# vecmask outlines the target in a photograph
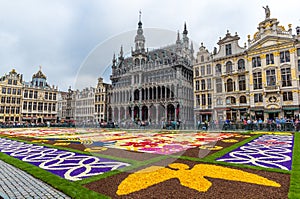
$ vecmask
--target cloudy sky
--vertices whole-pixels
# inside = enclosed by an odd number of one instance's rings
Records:
[[[236,31],[241,38],[239,45],[243,46],[248,34],[252,35],[256,32],[258,23],[264,20],[265,14],[262,6],[269,5],[271,12],[271,17],[277,18],[284,27],[291,23],[295,34],[295,26],[300,26],[299,0],[278,1],[272,0],[253,0],[249,1],[241,0],[187,0],[183,1],[169,0],[132,0],[128,1],[120,0],[21,0],[0,0],[0,75],[7,73],[13,68],[24,75],[24,80],[29,81],[34,73],[42,66],[42,70],[46,75],[50,84],[57,85],[60,90],[66,90],[69,86],[81,88],[88,86],[96,86],[98,76],[105,76],[106,81],[108,81],[109,72],[108,68],[114,53],[118,54],[121,45],[123,45],[125,53],[129,53],[134,40],[140,9],[142,13],[142,20],[145,33],[147,48],[160,47],[176,41],[176,31],[182,32],[184,22],[187,23],[190,38],[196,47],[202,42],[211,51],[217,44],[219,37],[224,37],[228,29],[233,35]]]

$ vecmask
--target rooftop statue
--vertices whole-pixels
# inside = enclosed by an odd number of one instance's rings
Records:
[[[267,19],[271,18],[270,17],[270,10],[268,6],[268,4],[265,8],[263,5],[263,7],[265,11],[266,20]]]

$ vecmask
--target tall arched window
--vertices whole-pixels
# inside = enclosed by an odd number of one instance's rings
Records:
[[[195,77],[198,77],[199,75],[199,68],[195,68]]]
[[[239,100],[241,104],[242,103],[247,103],[247,101],[246,96],[240,96]]]
[[[232,79],[228,79],[227,82],[227,92],[232,92],[234,89],[234,84]]]
[[[139,90],[137,88],[134,92],[134,100],[139,100]]]
[[[230,61],[229,60],[226,64],[226,73],[231,73],[233,71],[232,68],[232,62]]]
[[[215,70],[216,74],[221,74],[222,72],[222,68],[221,64],[217,64]]]
[[[245,68],[245,63],[244,59],[240,59],[239,61],[238,59],[238,70],[244,70]]]
[[[226,99],[226,103],[227,105],[236,104],[236,100],[235,97],[229,96],[231,97],[227,97]]]
[[[140,64],[139,59],[137,57],[135,60],[135,66],[139,66]]]
[[[217,93],[221,93],[222,91],[222,79],[221,78],[217,78],[216,81],[216,91]]]

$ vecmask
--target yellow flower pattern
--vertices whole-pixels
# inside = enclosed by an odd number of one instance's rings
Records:
[[[152,166],[129,175],[128,177],[121,182],[116,193],[118,195],[126,195],[140,190],[145,189],[151,186],[165,181],[170,179],[177,178],[180,182],[182,186],[185,186],[200,192],[206,192],[213,184],[208,180],[205,177],[244,182],[267,186],[279,187],[282,186],[278,183],[258,175],[236,169],[227,168],[222,166],[213,165],[205,164],[199,164],[195,165],[191,170],[188,165],[180,163],[173,163],[169,165],[169,168],[165,168],[160,166]]]

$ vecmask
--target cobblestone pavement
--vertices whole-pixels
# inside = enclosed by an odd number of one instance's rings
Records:
[[[8,199],[12,199],[14,198],[18,199],[25,198],[27,199],[32,198],[36,199],[37,198],[52,198],[50,199],[57,198],[71,198],[66,195],[53,188],[47,184],[33,177],[25,172],[6,163],[0,160],[0,198]]]

